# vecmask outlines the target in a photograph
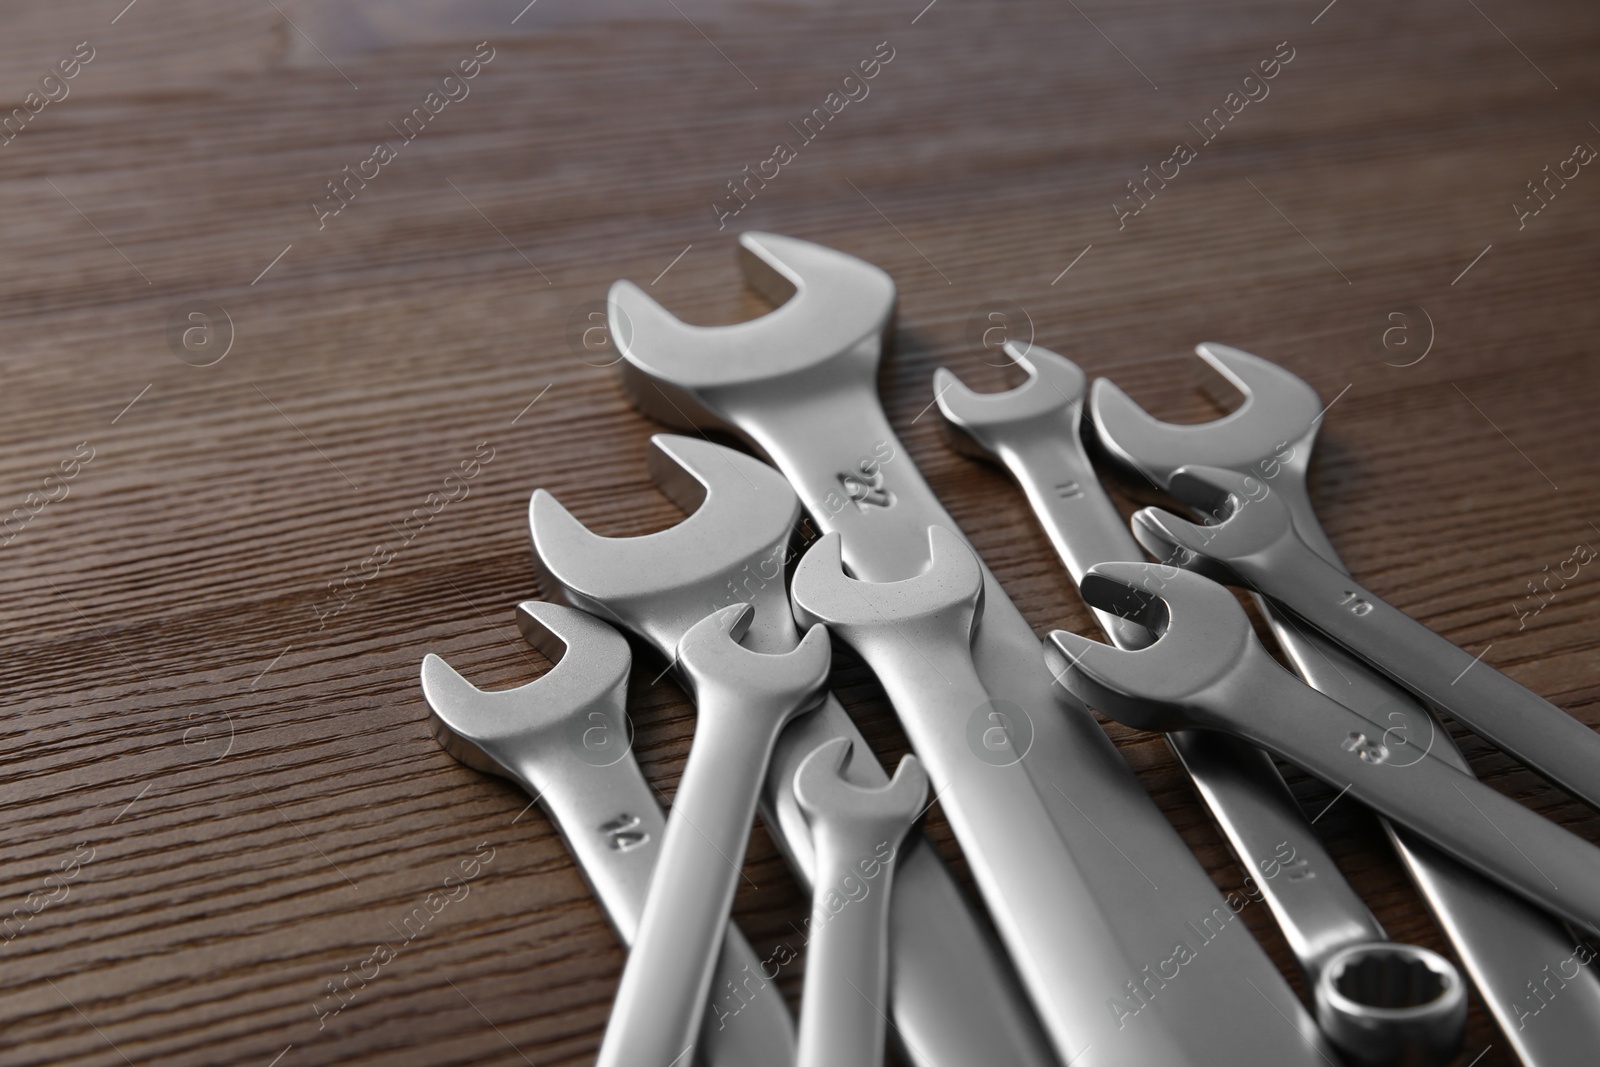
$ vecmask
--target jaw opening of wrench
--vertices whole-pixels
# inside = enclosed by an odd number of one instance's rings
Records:
[[[1231,346],[1208,342],[1196,346],[1196,353],[1243,394],[1243,402],[1223,418],[1197,424],[1174,424],[1154,418],[1109,379],[1096,379],[1090,392],[1089,409],[1100,442],[1122,463],[1140,472],[1165,489],[1172,472],[1185,465],[1200,462],[1275,479],[1283,466],[1302,473],[1307,467],[1323,408],[1319,395],[1307,382],[1269,361]]]
[[[1136,728],[1163,732],[1206,725],[1203,698],[1253,661],[1257,649],[1249,621],[1229,590],[1200,576],[1151,563],[1119,562],[1095,565],[1080,583],[1081,595],[1090,606],[1140,622],[1157,637],[1143,649],[1126,650],[1063,630],[1052,631],[1048,640],[1070,665],[1063,683],[1097,707]]]
[[[625,639],[609,627],[572,608],[539,601],[525,601],[517,607],[517,620],[522,634],[552,662],[551,668],[532,682],[508,690],[484,691],[471,684],[437,655],[427,654],[420,674],[434,736],[448,753],[472,769],[504,777],[517,777],[518,761],[559,734],[580,734],[594,726],[588,716],[597,715],[609,725],[625,723],[626,685],[632,657]]]

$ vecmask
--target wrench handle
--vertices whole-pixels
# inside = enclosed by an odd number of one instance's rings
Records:
[[[1234,676],[1248,679],[1249,692],[1218,692],[1205,702],[1210,725],[1236,734],[1302,768],[1432,842],[1437,847],[1527,899],[1590,931],[1600,930],[1600,850],[1529,809],[1431,756],[1406,764],[1365,718],[1310,688],[1274,664],[1258,646],[1256,668]],[[1258,714],[1241,715],[1232,708],[1261,708]]]
[[[992,910],[1004,915],[1049,915],[1051,901],[1061,901],[1064,882],[1040,874],[1048,853],[1034,845],[1051,840],[1060,824],[1052,800],[1077,813],[1092,829],[1093,783],[1054,773],[1038,761],[1041,724],[1035,723],[1032,750],[1020,753],[1019,734],[1001,717],[987,730],[982,712],[1006,707],[990,698],[965,648],[938,644],[921,634],[856,649],[878,677],[927,773],[932,788]],[[1103,987],[1096,971],[1086,974],[1081,959],[1114,958],[1116,939],[1127,936],[1123,926],[1072,926],[1058,918],[1031,927],[1032,936],[1009,941],[1019,971],[1050,979],[1050,988],[1085,999]],[[1102,890],[1119,900],[1137,899],[1151,882],[1151,871],[1164,878],[1167,872],[1135,863],[1111,839],[1096,832],[1102,849],[1080,837],[1077,843],[1104,879]],[[1128,1063],[1183,1062],[1177,1045],[1166,1046],[1164,1035],[1128,1028],[1129,1042],[1149,1040],[1150,1046],[1136,1045]],[[1150,1048],[1158,1050],[1157,1058],[1145,1057]]]
[[[549,760],[526,760],[514,769],[518,783],[535,799],[559,832],[623,945],[633,946],[645,907],[651,876],[659,857],[667,821],[631,751],[613,763],[601,767],[575,760],[553,765]],[[741,932],[730,922],[725,927],[715,969],[716,980],[742,990],[736,1013],[712,1013],[701,1021],[701,1041],[707,1067],[745,1067],[792,1062],[795,1048],[795,1027],[776,985],[749,988],[749,974],[763,974],[760,958]]]
[[[1452,738],[1416,697],[1350,654],[1344,648],[1257,592],[1253,598],[1286,656],[1309,685],[1366,718],[1382,730],[1385,742],[1396,747],[1413,745],[1464,773],[1473,773]]]
[[[553,767],[548,760],[516,767],[517,780],[536,801],[555,826],[623,944],[631,946],[636,936],[652,872],[657,862],[666,819],[631,751],[609,766],[593,766],[574,759]]]
[[[866,882],[854,867],[865,858],[828,835],[819,833],[816,841],[818,882],[813,890],[806,972],[802,1001],[797,1067],[882,1067],[886,1030],[890,885],[896,861],[882,863],[877,878]],[[861,898],[845,896],[847,878],[868,888]]]
[[[1076,583],[1097,562],[1141,561],[1147,557],[1096,475],[1077,434],[1076,418],[1058,411],[1059,418],[1018,435],[1018,440],[995,441],[996,455],[1016,479],[1057,554]],[[1151,644],[1152,634],[1135,621],[1092,608],[1102,631],[1121,649],[1139,649]]]
[[[1215,731],[1172,731],[1166,737],[1237,855],[1241,858],[1301,968],[1314,981],[1331,955],[1351,945],[1387,940],[1387,933],[1345,878],[1305,817],[1267,752]]]
[[[729,403],[731,417],[784,473],[823,532],[841,532],[844,561],[860,579],[884,583],[913,576],[921,570],[926,555],[907,551],[908,546],[925,545],[928,525],[958,529],[894,433],[876,399],[868,392],[830,379],[827,366],[810,371],[801,381],[784,380],[783,398],[752,405],[749,411]],[[839,432],[818,432],[823,428],[836,428]]]
[[[627,960],[596,1067],[673,1067],[695,1043],[742,868],[761,784],[780,723],[752,722],[747,709],[725,702],[722,693],[712,690],[702,697],[695,739],[667,823],[635,943]]]
[[[1392,679],[1593,806],[1600,807],[1600,735],[1573,717],[1482,661],[1388,604],[1300,543],[1290,541],[1267,566],[1256,558],[1232,564],[1240,576]]]

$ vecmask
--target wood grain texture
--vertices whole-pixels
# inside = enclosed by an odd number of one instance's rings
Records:
[[[988,4],[606,4],[493,2],[213,4],[193,0],[73,1],[0,13],[0,104],[7,111],[83,39],[96,58],[0,152],[0,512],[19,506],[84,442],[94,458],[0,550],[4,586],[0,880],[9,914],[81,845],[93,850],[67,891],[0,946],[0,1061],[9,1064],[581,1064],[593,1057],[623,957],[551,828],[517,791],[458,766],[429,739],[416,673],[423,652],[438,651],[481,686],[516,684],[543,668],[514,632],[512,605],[537,593],[524,524],[528,493],[543,485],[602,533],[642,533],[676,521],[642,463],[650,426],[574,342],[572,326],[617,277],[633,278],[690,321],[733,322],[762,309],[740,289],[731,253],[737,228],[766,228],[838,246],[890,270],[901,287],[898,347],[881,374],[883,402],[912,455],[1038,631],[1092,623],[1004,475],[951,453],[927,405],[933,368],[948,364],[980,388],[1004,384],[969,341],[970,322],[1002,298],[1025,309],[1038,341],[1117,381],[1160,417],[1211,419],[1190,348],[1221,340],[1282,361],[1331,400],[1312,486],[1329,534],[1366,585],[1592,724],[1600,726],[1600,571],[1587,569],[1521,629],[1513,607],[1580,542],[1600,541],[1597,362],[1600,176],[1585,168],[1521,229],[1509,202],[1582,141],[1600,146],[1600,14],[1578,1],[1271,4],[1241,0]],[[1371,820],[1342,803],[1318,823],[1346,872],[1395,937],[1446,948]],[[485,39],[495,59],[323,229],[309,205]],[[723,230],[710,205],[884,40],[895,59]],[[495,850],[466,899],[451,905],[322,1030],[312,1005],[484,841]],[[1294,60],[1123,229],[1110,206],[1286,40]],[[1242,876],[1159,740],[1106,727],[1221,887]],[[645,772],[670,795],[693,728],[687,703],[642,657],[631,700]],[[495,458],[341,613],[318,623],[327,583],[360,566],[482,441]],[[756,832],[737,918],[765,955],[806,910],[765,832]],[[1595,841],[1596,816],[1470,735],[1456,735],[1485,780]],[[224,308],[235,336],[227,358],[203,368],[178,360],[166,335],[201,300]],[[844,672],[839,692],[887,764],[906,744],[859,667]],[[1504,1044],[1476,1003],[1462,1063],[1508,1065]],[[1244,916],[1287,973],[1293,965],[1261,908]],[[1323,785],[1290,775],[1308,811],[1334,798]],[[1406,311],[1409,347],[1374,342]],[[946,826],[929,829],[965,878]]]

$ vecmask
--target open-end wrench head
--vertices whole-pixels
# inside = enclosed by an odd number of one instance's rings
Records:
[[[1236,583],[1241,580],[1234,564],[1263,560],[1295,530],[1286,503],[1270,482],[1223,468],[1188,465],[1176,469],[1169,482],[1169,491],[1182,502],[1213,517],[1211,522],[1198,525],[1159,507],[1144,507],[1134,514],[1132,526],[1136,538],[1145,549],[1159,559],[1205,575],[1216,581]]]
[[[852,741],[843,737],[833,737],[819,745],[800,764],[794,776],[793,787],[797,802],[808,822],[815,828],[819,820],[834,825],[852,826],[893,846],[900,841],[927,807],[928,777],[914,754],[903,757],[891,781],[877,788],[859,786],[846,779],[841,772],[852,753]],[[863,753],[861,758],[872,759],[871,753]]]
[[[1087,380],[1083,371],[1070,360],[1040,346],[1006,342],[1004,352],[1029,375],[1026,381],[1014,388],[997,393],[979,393],[970,389],[945,367],[936,369],[934,379],[935,400],[949,427],[960,432],[953,438],[959,446],[965,436],[985,454],[994,455],[998,450],[997,432],[1044,418],[1063,419],[1075,433],[1083,410]]]
[[[1290,462],[1304,469],[1324,405],[1310,384],[1275,363],[1233,347],[1207,342],[1197,346],[1196,353],[1244,394],[1243,404],[1221,419],[1197,424],[1174,424],[1155,419],[1108,379],[1097,379],[1090,390],[1089,413],[1100,442],[1122,462],[1143,473],[1158,485],[1166,486],[1174,471],[1189,463],[1242,471],[1258,469],[1287,444],[1297,446]]]
[[[624,383],[633,402],[651,416],[673,425],[727,425],[706,406],[716,388],[765,382],[792,376],[842,357],[854,357],[870,383],[895,309],[896,289],[887,272],[853,256],[801,239],[752,231],[740,236],[740,262],[746,281],[772,301],[788,298],[769,314],[728,326],[702,327],[683,323],[638,286],[625,280],[614,283],[607,298],[611,332],[624,359]]]
[[[1229,590],[1200,575],[1155,563],[1117,562],[1096,565],[1086,573],[1080,587],[1082,598],[1092,607],[1136,620],[1159,635],[1155,643],[1133,652],[1065,631],[1055,630],[1048,637],[1069,665],[1059,681],[1078,697],[1117,720],[1139,729],[1163,731],[1207,725],[1204,711],[1207,693],[1265,653],[1255,638],[1248,618]]]
[[[739,643],[755,613],[751,605],[743,603],[720,609],[699,621],[685,633],[677,648],[688,686],[703,709],[712,691],[732,699],[753,712],[786,716],[815,707],[823,699],[831,662],[831,648],[825,626],[813,625],[794,649],[777,655],[754,652]]]
[[[513,778],[518,758],[536,751],[553,735],[587,722],[588,713],[599,710],[611,721],[623,721],[631,654],[626,640],[608,625],[574,608],[540,601],[525,601],[517,609],[519,627],[525,636],[554,662],[551,669],[530,683],[503,691],[481,691],[435,654],[426,654],[421,669],[422,689],[431,710],[430,725],[441,746],[463,764],[487,773]]]
[[[783,585],[783,571],[800,514],[799,500],[782,474],[747,454],[697,438],[660,434],[651,438],[649,467],[658,487],[689,514],[680,524],[644,536],[612,538],[592,533],[544,489],[534,492],[528,511],[536,564],[544,590],[629,629],[648,633],[660,649],[672,650],[685,631],[716,608],[737,600],[756,603],[759,648],[788,640],[794,631]]]
[[[795,617],[802,623],[825,623],[843,640],[856,647],[861,637],[888,627],[902,639],[917,641],[923,632],[945,634],[958,631],[969,640],[981,608],[984,581],[982,567],[972,549],[956,534],[941,526],[928,527],[930,563],[922,574],[896,582],[876,583],[856,580],[843,572],[841,536],[836,532],[826,535],[809,549],[796,568],[790,585]]]

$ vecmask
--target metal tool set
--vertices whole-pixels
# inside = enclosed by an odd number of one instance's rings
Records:
[[[697,437],[656,435],[647,460],[655,482],[687,515],[676,527],[634,538],[599,537],[540,489],[528,514],[544,594],[516,609],[521,632],[556,665],[518,690],[484,693],[430,654],[421,676],[438,741],[464,764],[520,782],[559,828],[629,954],[597,1063],[610,1067],[865,1067],[882,1064],[887,1040],[915,1067],[1169,1067],[1445,1065],[1461,1044],[1470,982],[1526,1067],[1588,1064],[1600,1060],[1600,988],[1584,938],[1600,931],[1600,850],[1474,779],[1430,705],[1589,803],[1600,805],[1600,735],[1380,600],[1349,576],[1317,523],[1304,478],[1324,408],[1311,386],[1266,360],[1220,344],[1198,353],[1246,394],[1242,407],[1211,424],[1166,425],[1052,351],[1007,348],[1029,380],[1004,394],[976,394],[941,369],[934,393],[958,447],[1001,463],[1015,477],[1110,644],[1058,629],[1042,644],[916,470],[879,407],[874,382],[897,300],[889,275],[864,261],[803,240],[747,232],[739,247],[745,278],[778,308],[756,320],[712,329],[684,324],[627,281],[614,284],[608,305],[628,395],[641,410],[677,428],[730,432],[768,462]],[[1309,1012],[1237,916],[1249,898],[1218,891],[1097,724],[1089,707],[1136,728],[1164,732],[1305,972]],[[1340,873],[1282,779],[1273,757],[1299,767],[1382,815],[1384,828],[1462,967],[1423,947],[1393,941]],[[812,898],[798,1026],[775,982],[783,961],[762,960],[729,918],[756,811]],[[631,649],[621,630],[660,657],[697,705],[694,743],[667,816],[634,760],[624,707]],[[878,677],[914,750],[890,777],[827,686],[833,641],[851,649]],[[1091,466],[1089,448],[1206,521],[1147,507],[1125,526]],[[982,916],[914,825],[938,801],[982,895]],[[1294,673],[1271,658],[1227,584],[1249,590]],[[799,555],[802,510],[822,535]]]

